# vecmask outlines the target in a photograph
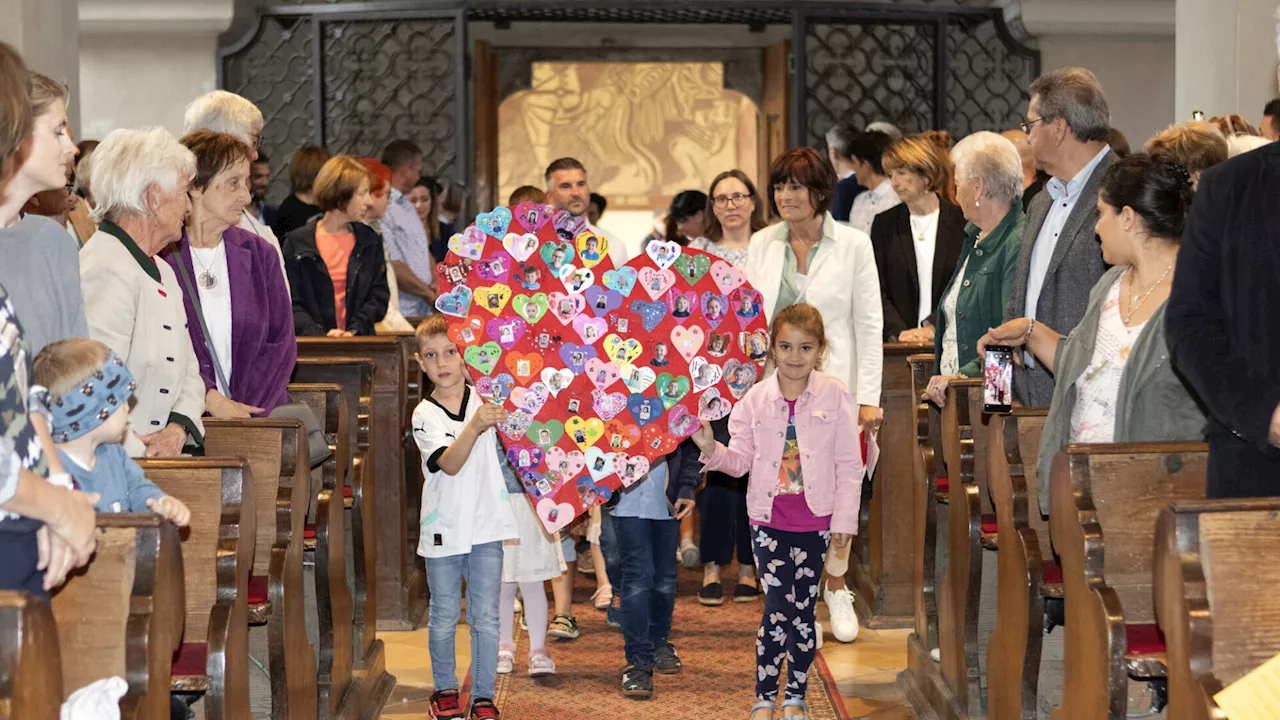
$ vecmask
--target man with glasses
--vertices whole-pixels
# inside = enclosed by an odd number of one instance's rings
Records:
[[[1044,75],[1031,84],[1028,116],[1021,125],[1038,165],[1052,177],[1028,207],[1026,225],[1012,291],[1006,305],[1005,319],[1028,317],[1065,334],[1077,325],[1086,311],[1089,293],[1106,268],[1096,236],[1097,196],[1102,176],[1115,159],[1108,146],[1111,116],[1103,90],[1093,73],[1083,68],[1069,68]],[[1025,353],[1023,365],[1015,375],[1015,397],[1027,406],[1047,407],[1053,399],[1054,377]]]

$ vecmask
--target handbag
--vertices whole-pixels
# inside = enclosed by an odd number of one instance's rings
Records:
[[[318,419],[310,407],[303,403],[290,402],[278,406],[269,413],[268,417],[280,419],[292,419],[301,421],[307,434],[310,466],[315,468],[329,458],[332,454],[326,437]],[[199,294],[192,282],[177,244],[171,244],[170,250],[176,254],[177,262],[185,292],[190,297],[202,332],[206,348],[210,354],[213,363],[218,385],[229,390],[230,386],[224,374],[219,357],[212,343],[203,314]]]

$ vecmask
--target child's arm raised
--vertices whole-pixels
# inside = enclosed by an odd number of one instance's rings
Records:
[[[427,459],[427,467],[430,472],[443,471],[446,475],[454,476],[462,469],[480,435],[506,419],[507,411],[499,405],[484,403],[477,410],[457,438],[453,438],[444,433],[443,429],[429,422],[420,424],[415,423],[414,436],[420,450]]]
[[[750,470],[754,456],[753,413],[747,402],[739,402],[731,411],[728,427],[730,438],[728,447],[716,441],[709,421],[702,420],[702,427],[691,437],[702,452],[705,471],[718,471],[734,477],[746,475]]]
[[[830,450],[833,455],[834,465],[835,497],[831,528],[833,539],[839,547],[844,547],[852,535],[857,534],[863,476],[865,468],[861,454],[859,435],[858,412],[853,404],[851,395],[842,389],[842,396],[837,418],[835,439]]]

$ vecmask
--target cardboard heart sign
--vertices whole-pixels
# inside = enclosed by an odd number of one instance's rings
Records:
[[[566,212],[528,203],[487,213],[449,242],[450,252],[436,267],[441,289],[437,307],[448,317],[450,338],[458,344],[477,391],[510,413],[497,432],[541,522],[552,533],[624,487],[644,481],[649,468],[697,429],[701,419],[725,418],[761,374],[769,338],[761,294],[749,285],[742,271],[701,251],[666,242],[653,242],[624,267],[614,267],[606,239]]]

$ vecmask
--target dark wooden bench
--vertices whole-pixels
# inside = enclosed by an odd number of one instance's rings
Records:
[[[62,674],[58,633],[48,601],[23,592],[0,591],[0,718],[19,720],[27,718],[58,718],[63,698]]]
[[[249,463],[243,458],[200,458],[139,461],[148,478],[164,491],[185,503],[191,510],[190,526],[183,531],[183,544],[186,609],[184,640],[174,658],[172,688],[175,692],[202,692],[206,719],[249,717],[248,586],[253,566],[256,534],[255,483]]]
[[[271,682],[272,715],[275,720],[316,718],[316,655],[307,635],[303,559],[303,534],[311,495],[308,439],[302,423],[297,420],[265,419],[239,420],[205,419],[206,451],[210,456],[240,456],[248,460],[255,482],[256,536],[254,565],[247,596],[249,624],[267,624],[268,665]]]
[[[1053,712],[1059,720],[1124,719],[1128,711],[1130,677],[1143,680],[1165,678],[1165,645],[1156,627],[1151,588],[1156,516],[1171,501],[1203,499],[1208,447],[1202,443],[1136,443],[1130,444],[1070,445],[1052,463],[1050,528],[1054,547],[1061,560],[1065,603],[1064,678],[1062,701]]]
[[[883,346],[884,358],[881,403],[885,418],[878,436],[881,452],[876,477],[870,492],[864,487],[862,513],[856,558],[861,560],[851,568],[851,585],[854,589],[860,619],[870,628],[912,627],[915,608],[913,577],[915,554],[912,524],[901,520],[912,515],[914,465],[913,456],[918,452],[914,436],[915,411],[918,405],[918,395],[913,396],[911,366],[905,361],[909,356],[928,352],[933,346],[925,344],[887,343]]]
[[[1280,498],[1252,500],[1178,501],[1161,511],[1156,525],[1154,578],[1156,611],[1167,645],[1169,720],[1206,720],[1226,717],[1213,698],[1215,694],[1280,653],[1280,598],[1275,591],[1280,582],[1280,564],[1274,560],[1280,552]]]
[[[994,417],[990,429],[992,439],[988,453],[988,482],[997,517],[998,615],[987,652],[987,711],[992,720],[1036,717],[1043,630],[1044,598],[1047,592],[1061,598],[1061,572],[1053,558],[1048,523],[1039,510],[1036,462],[1040,438],[1049,409],[1015,407],[1010,415]],[[1046,589],[1045,581],[1052,581],[1053,590]]]
[[[332,454],[322,465],[312,471],[313,505],[312,522],[304,532],[304,541],[314,552],[314,577],[319,628],[317,674],[319,717],[328,718],[337,717],[348,693],[352,690],[353,644],[352,590],[346,578],[350,559],[347,554],[344,529],[345,513],[343,498],[351,450],[348,430],[355,421],[353,404],[338,384],[313,384],[291,383],[289,387],[290,400],[309,406],[322,424]]]
[[[416,508],[410,508],[406,490],[403,434],[409,425],[405,414],[407,402],[406,355],[407,344],[395,335],[345,338],[298,337],[299,358],[369,358],[374,364],[369,443],[371,449],[369,460],[378,508],[372,528],[376,541],[376,618],[383,628],[389,630],[410,630],[416,628],[426,614],[426,580],[416,561],[416,542],[411,548],[409,526],[413,525],[415,542],[417,523]],[[295,380],[307,381],[295,375]]]
[[[95,556],[87,566],[72,573],[65,584],[54,592],[50,608],[57,623],[61,660],[62,691],[66,695],[97,680],[118,676],[125,679],[129,688],[120,701],[121,717],[127,720],[167,720],[170,716],[171,677],[174,654],[181,644],[185,617],[185,575],[182,543],[178,527],[151,514],[101,514],[97,516],[98,544]],[[58,717],[57,713],[31,717]]]
[[[317,544],[328,544],[328,559],[321,556],[317,548],[316,565],[326,565],[333,636],[333,652],[327,652],[322,644],[319,664],[322,712],[326,706],[324,668],[326,663],[331,663],[327,704],[337,716],[345,717],[352,707],[361,713],[370,708],[382,708],[394,687],[394,678],[385,671],[385,647],[377,637],[378,549],[376,533],[365,531],[380,524],[374,478],[374,466],[371,442],[376,427],[372,411],[375,362],[367,358],[331,357],[299,357],[290,388],[318,384],[339,387],[338,405],[326,400],[326,431],[333,434],[331,445],[335,455],[323,467],[333,463],[333,493],[342,486],[344,495],[350,495],[351,509],[342,516],[350,531],[352,545],[349,559],[342,547],[344,530],[334,535],[333,529],[344,527],[330,514],[328,542],[321,541],[319,523],[315,529]],[[345,611],[336,572],[338,567],[349,567],[353,581],[350,587],[350,649],[353,685],[342,691],[342,656],[338,647],[346,633],[339,616]],[[313,393],[311,403],[319,401]],[[322,582],[318,569],[317,584]],[[330,511],[337,503],[329,502]]]

